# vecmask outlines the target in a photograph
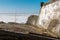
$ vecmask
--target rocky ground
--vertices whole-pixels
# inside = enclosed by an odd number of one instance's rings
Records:
[[[56,38],[54,38],[42,35],[38,34],[31,34],[33,33],[27,34],[17,33],[6,31],[0,30],[0,40],[60,40],[60,39]]]
[[[47,37],[46,35],[42,36],[44,35],[40,35],[45,31],[37,27],[29,25],[17,23],[10,22],[8,23],[0,22],[0,40],[10,40],[8,39],[13,40],[55,40],[57,38]]]
[[[25,34],[30,32],[37,33],[44,30],[40,29],[42,30],[39,29],[35,30],[37,29],[33,26],[24,24],[20,24],[10,23],[3,23],[1,24],[0,25],[0,30],[10,31],[11,32],[21,33],[25,33]],[[39,30],[41,31],[38,31]]]

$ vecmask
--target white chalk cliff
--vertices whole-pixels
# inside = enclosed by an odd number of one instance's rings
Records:
[[[53,27],[51,29],[52,32],[53,32],[60,37],[60,0],[57,0],[53,2],[46,5],[45,5],[41,8],[40,14],[38,19],[37,24],[38,27],[41,27],[45,29],[47,29],[51,27]],[[56,20],[57,21],[57,23],[56,22],[53,23],[53,21],[52,20]],[[51,26],[54,25],[54,23],[56,23],[55,26]],[[51,23],[52,22],[52,24]],[[42,25],[40,26],[40,25]],[[51,25],[50,24],[51,24]],[[50,25],[50,26],[49,26]]]

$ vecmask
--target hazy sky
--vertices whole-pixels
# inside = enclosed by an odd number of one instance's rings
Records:
[[[43,2],[41,1],[46,2],[48,1],[46,0],[0,0],[0,14],[4,14],[8,15],[5,13],[9,13],[13,15],[12,13],[23,14],[38,14],[40,9],[40,2]]]

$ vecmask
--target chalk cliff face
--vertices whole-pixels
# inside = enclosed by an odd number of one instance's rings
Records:
[[[41,11],[38,19],[37,26],[40,27],[40,24],[42,28],[44,28],[44,29],[52,28],[51,30],[52,30],[52,32],[56,33],[58,36],[60,32],[60,0],[56,0],[55,2],[48,4],[42,7],[41,9]],[[55,21],[54,20],[55,20]],[[54,21],[54,22],[53,22]],[[52,23],[51,22],[52,22]],[[50,25],[51,24],[51,25]],[[55,25],[55,26],[54,26]]]
[[[26,24],[29,25],[35,25],[38,18],[38,16],[36,15],[32,15],[30,16],[29,16],[27,21]]]

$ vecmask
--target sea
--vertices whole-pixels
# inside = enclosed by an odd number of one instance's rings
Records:
[[[5,23],[12,22],[22,23],[26,23],[26,21],[27,21],[29,16],[34,15],[38,15],[36,14],[22,14],[18,15],[0,15],[0,21],[7,22]]]

